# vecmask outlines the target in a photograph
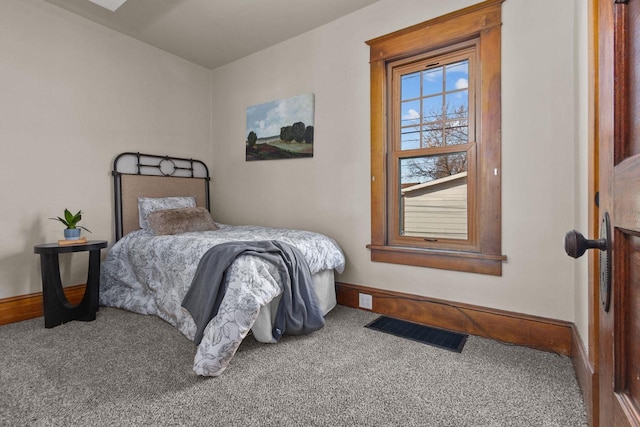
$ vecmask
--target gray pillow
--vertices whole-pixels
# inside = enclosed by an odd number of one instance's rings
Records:
[[[211,215],[207,209],[200,207],[190,207],[188,208],[182,208],[162,210],[151,212],[148,216],[148,220],[150,228],[155,235],[170,235],[188,232],[199,231],[208,231],[217,230],[218,228]]]
[[[148,230],[149,226],[147,218],[150,213],[159,210],[194,207],[196,206],[196,198],[192,196],[187,197],[167,197],[159,198],[139,197],[138,200],[139,222],[140,227]]]

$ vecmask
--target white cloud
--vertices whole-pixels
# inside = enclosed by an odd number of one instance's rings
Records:
[[[404,120],[420,119],[420,113],[414,109],[409,109],[408,114],[405,115],[401,118]]]
[[[455,84],[456,89],[464,89],[468,88],[468,80],[464,78],[461,78],[457,80]]]

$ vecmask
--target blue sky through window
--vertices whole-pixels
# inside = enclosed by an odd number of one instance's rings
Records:
[[[446,136],[447,129],[451,128],[453,119],[463,123],[453,123],[456,126],[466,126],[469,108],[469,59],[460,61],[402,75],[400,81],[400,101],[401,131],[400,142],[402,150],[416,149],[431,146],[438,146],[451,143],[466,143],[466,141],[454,140]]]

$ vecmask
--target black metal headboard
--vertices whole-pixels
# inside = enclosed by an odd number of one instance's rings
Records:
[[[210,178],[208,169],[205,163],[199,160],[139,153],[135,152],[125,152],[118,155],[114,160],[112,173],[114,184],[115,241],[119,240],[126,233],[138,228],[137,221],[137,197],[195,196],[197,205],[206,207],[210,211],[210,203],[209,186]]]

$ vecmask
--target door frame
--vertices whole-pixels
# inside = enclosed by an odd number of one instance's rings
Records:
[[[597,204],[599,185],[600,160],[599,155],[599,72],[598,68],[599,60],[599,0],[588,0],[588,156],[588,214],[588,238],[597,238],[599,234],[600,222],[600,213]],[[600,348],[599,341],[600,302],[599,289],[599,256],[597,251],[588,251],[588,354],[586,378],[583,379],[581,386],[590,426],[595,427],[599,426],[599,352]]]

